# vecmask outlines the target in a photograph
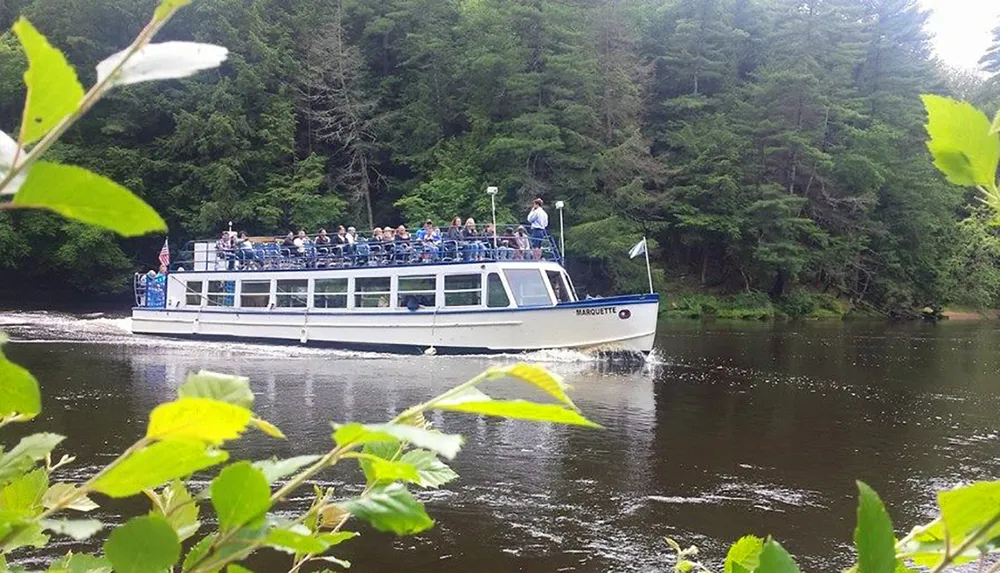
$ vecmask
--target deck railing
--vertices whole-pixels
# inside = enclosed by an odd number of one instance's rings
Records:
[[[492,237],[463,240],[443,239],[439,241],[425,241],[414,239],[403,241],[380,242],[361,237],[353,244],[336,244],[316,245],[313,238],[301,247],[282,245],[283,238],[253,241],[251,248],[241,247],[238,241],[233,248],[219,249],[216,241],[193,241],[188,243],[170,267],[174,270],[273,270],[321,268],[382,267],[441,263],[516,260],[543,260],[562,263],[557,241],[550,235],[546,235],[537,246],[533,244],[527,248],[514,248],[515,242],[510,236],[498,236],[495,245]]]

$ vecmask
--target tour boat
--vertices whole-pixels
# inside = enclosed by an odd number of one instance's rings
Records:
[[[419,242],[372,244],[363,239],[345,247],[281,247],[273,239],[255,241],[253,248],[218,252],[213,241],[192,242],[167,273],[136,276],[136,304],[132,313],[132,332],[139,334],[235,340],[289,342],[407,353],[510,353],[547,349],[568,349],[649,353],[653,347],[659,304],[657,293],[579,299],[554,241],[546,237],[539,249],[510,249],[486,241],[474,244],[446,240],[430,248]]]

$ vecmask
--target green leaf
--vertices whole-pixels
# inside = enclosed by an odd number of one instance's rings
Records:
[[[373,491],[367,495],[343,502],[342,507],[353,515],[366,521],[379,531],[390,532],[400,535],[414,534],[429,529],[434,523],[427,514],[422,504],[416,501],[402,484],[393,484],[383,489]]]
[[[370,465],[370,470],[372,475],[371,482],[387,482],[402,481],[412,483],[417,483],[421,480],[416,468],[407,462],[387,460],[376,456],[371,456],[365,459]]]
[[[58,560],[53,562],[46,573],[111,573],[112,569],[111,563],[106,559],[86,554],[73,554],[71,553]]]
[[[377,442],[370,442],[365,444],[362,451],[369,456],[374,456],[386,460],[391,460],[400,455],[402,444],[399,440],[393,439],[389,441]],[[374,484],[377,480],[372,461],[367,457],[359,458],[359,464],[365,477],[367,484]]]
[[[938,499],[943,523],[953,547],[957,545],[1000,513],[1000,480],[989,482],[980,482],[948,491],[938,492]],[[1000,523],[993,526],[978,538],[984,542],[1000,535]]]
[[[42,512],[42,499],[48,487],[48,474],[44,468],[40,468],[16,478],[0,489],[0,512],[16,515],[20,517],[34,517]]]
[[[167,230],[164,220],[148,204],[124,187],[107,178],[80,167],[36,160],[32,166],[24,183],[12,202],[16,207],[47,209],[68,218],[113,231],[123,236],[130,237]]]
[[[221,401],[205,398],[181,398],[175,401],[162,404],[154,409],[150,416],[147,432],[147,437],[159,439],[190,439],[199,440],[212,445],[219,445],[225,441],[237,438],[246,428],[252,415],[249,410]]]
[[[337,531],[339,532],[323,533],[318,533],[316,536],[326,542],[330,547],[335,546],[347,540],[351,539],[360,535],[360,533],[348,531]]]
[[[567,386],[562,377],[539,365],[519,363],[508,367],[490,369],[490,377],[507,376],[520,380],[536,387],[573,409],[579,411],[577,407],[566,393]]]
[[[53,508],[59,500],[72,496],[77,489],[77,485],[66,483],[56,483],[51,485],[45,493],[42,500],[43,506],[47,509]],[[82,496],[77,498],[65,508],[83,512],[89,511],[100,507],[87,496]]]
[[[922,95],[928,115],[927,131],[929,136],[927,145],[934,159],[934,164],[947,178],[949,182],[957,185],[995,187],[998,163],[1000,159],[1000,136],[991,132],[991,124],[986,115],[967,103],[935,95]]]
[[[334,440],[338,446],[344,447],[351,444],[360,445],[375,442],[390,442],[397,440],[410,443],[417,447],[432,450],[448,459],[452,459],[456,456],[464,440],[460,435],[444,433],[403,424],[379,424],[365,425],[354,423],[349,423],[337,427],[333,435]]]
[[[92,519],[78,520],[58,520],[46,519],[41,521],[41,524],[44,529],[54,533],[67,536],[79,541],[87,539],[94,535],[102,529],[103,525],[100,521]]]
[[[324,552],[329,548],[330,544],[324,540],[314,536],[294,531],[290,529],[275,528],[270,531],[265,539],[265,544],[272,548],[293,554],[316,554]]]
[[[189,551],[183,561],[181,571],[185,572],[191,569],[197,563],[209,554],[213,543],[217,538],[216,534],[211,534],[198,541]]]
[[[278,439],[285,439],[286,437],[280,429],[266,420],[253,416],[250,421],[249,425],[261,431],[271,437]]]
[[[42,34],[26,19],[22,17],[12,26],[22,45],[30,65],[24,75],[27,93],[20,138],[22,144],[27,145],[41,139],[64,118],[75,111],[84,97],[84,91],[75,72],[61,52],[52,46]]]
[[[184,6],[190,4],[192,0],[161,0],[154,13],[154,18],[159,21],[170,15],[175,11]]]
[[[35,522],[30,522],[12,525],[0,543],[0,550],[8,553],[16,549],[24,547],[29,547],[42,548],[48,543],[49,537],[43,534],[41,525]]]
[[[954,545],[945,541],[945,533],[943,524],[939,519],[925,526],[919,527],[919,531],[915,531],[911,540],[905,543],[900,550],[900,554],[917,565],[932,567],[938,564],[948,552],[954,553],[955,549]],[[979,548],[972,547],[961,555],[954,556],[953,563],[958,564],[966,563],[978,559],[981,555]]]
[[[859,480],[857,484],[859,492],[856,528],[854,532],[854,540],[858,556],[858,573],[893,573],[896,567],[895,540],[892,523],[882,501],[874,490]]]
[[[317,461],[321,456],[319,455],[303,455],[281,460],[272,459],[256,461],[252,464],[263,473],[268,483],[271,484],[282,478],[292,474],[304,467]]]
[[[50,433],[40,433],[30,435],[20,440],[18,444],[8,452],[0,456],[0,484],[7,482],[12,478],[28,471],[34,466],[36,462],[43,459],[60,443],[64,440],[63,436]]]
[[[211,502],[217,513],[221,530],[227,530],[239,527],[264,514],[270,507],[270,487],[263,473],[252,466],[251,462],[243,461],[227,467],[211,482]]]
[[[792,558],[780,544],[769,537],[764,544],[760,554],[759,566],[754,573],[799,573],[799,568]]]
[[[0,418],[16,415],[20,415],[30,419],[36,416],[41,410],[41,399],[38,383],[28,370],[8,360],[0,350]]]
[[[162,517],[168,522],[175,531],[182,542],[196,533],[200,526],[199,518],[199,507],[182,481],[176,480],[163,489],[161,493],[157,496],[159,501],[150,514]]]
[[[122,526],[115,528],[104,545],[104,553],[111,562],[115,573],[160,573],[173,566],[180,556],[181,548],[180,542],[172,527],[163,518],[156,516],[144,516],[131,519]]]
[[[430,488],[437,488],[457,478],[458,474],[445,464],[431,451],[419,449],[415,449],[406,452],[399,461],[411,464],[416,470],[419,478],[417,482],[421,487]]]
[[[315,557],[314,560],[317,561],[323,561],[336,564],[337,565],[344,568],[351,568],[351,562],[349,561],[332,556],[322,556],[320,557]],[[328,573],[333,573],[328,570],[324,570]]]
[[[760,560],[760,554],[763,548],[764,540],[758,537],[751,535],[747,535],[736,541],[730,548],[727,554],[724,567],[724,573],[751,573],[759,566]]]
[[[541,404],[518,399],[506,401],[494,400],[487,401],[438,404],[434,407],[442,410],[500,417],[504,418],[556,423],[596,428],[603,427],[590,421],[574,410],[553,404]]]
[[[186,380],[178,389],[178,398],[208,398],[227,403],[249,410],[252,406],[255,398],[249,386],[249,381],[247,377],[229,375],[203,370],[195,374],[189,374]]]
[[[112,497],[126,497],[140,493],[144,490],[158,487],[169,481],[187,476],[197,471],[222,463],[228,459],[228,453],[208,448],[201,442],[190,440],[170,440],[155,443],[131,454],[98,479],[93,485],[94,490]]]
[[[227,567],[227,573],[253,573],[253,571],[249,569],[238,564],[229,564]]]

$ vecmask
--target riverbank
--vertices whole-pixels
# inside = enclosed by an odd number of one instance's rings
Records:
[[[676,293],[662,293],[660,316],[665,319],[693,320],[710,319],[756,321],[798,319],[850,319],[854,318],[885,319],[891,317],[874,309],[858,308],[841,299],[822,293],[796,292],[776,301],[763,293],[757,292],[724,295],[689,292]],[[935,319],[957,321],[987,321],[1000,319],[1000,309],[978,309],[960,306],[948,306],[937,315]],[[919,317],[919,312],[930,312],[926,309],[912,313],[914,317]]]
[[[687,293],[663,294],[660,317],[670,319],[699,319],[710,318],[730,320],[818,319],[842,319],[851,317],[884,318],[884,316],[874,311],[863,311],[828,294],[800,292],[794,293],[775,301],[763,292],[751,292],[732,295],[719,295],[700,293]]]

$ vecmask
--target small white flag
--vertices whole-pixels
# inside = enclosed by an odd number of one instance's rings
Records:
[[[646,253],[646,241],[645,237],[632,248],[629,253],[630,259]]]

